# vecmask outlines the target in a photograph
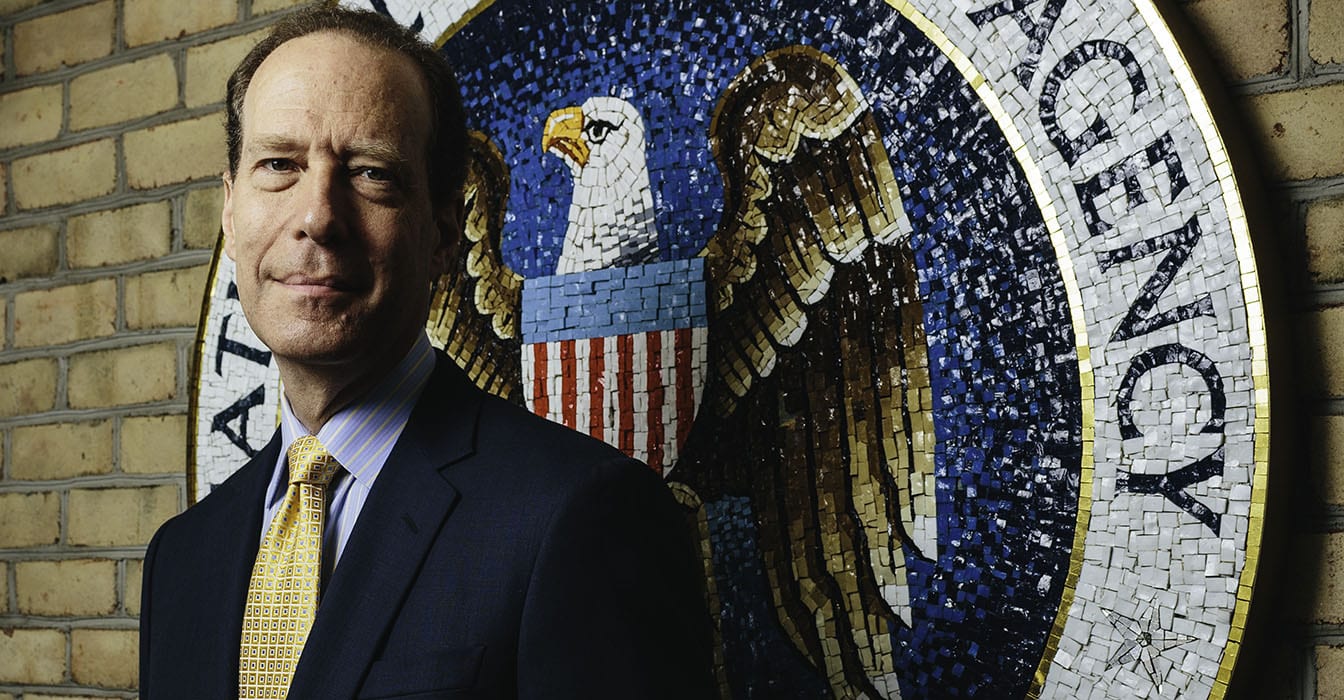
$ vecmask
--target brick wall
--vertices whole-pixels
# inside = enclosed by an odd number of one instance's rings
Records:
[[[1206,52],[1211,55],[1230,99],[1226,115],[1245,143],[1248,169],[1259,178],[1262,196],[1256,246],[1280,303],[1270,329],[1281,340],[1270,360],[1276,364],[1274,407],[1276,453],[1271,476],[1271,506],[1252,626],[1233,687],[1238,697],[1295,700],[1344,698],[1344,352],[1344,207],[1344,0],[1196,0],[1179,6]]]
[[[133,697],[137,683],[137,622],[141,561],[146,543],[159,524],[183,507],[187,390],[194,330],[218,228],[219,174],[225,157],[221,124],[225,77],[262,31],[290,2],[283,0],[0,0],[0,343],[0,700],[60,697]]]
[[[201,295],[218,226],[223,84],[228,71],[290,0],[0,0],[0,430],[0,700],[134,696],[140,564],[144,546],[157,525],[183,506],[188,364]],[[1300,372],[1295,381],[1276,374],[1276,421],[1287,425],[1275,439],[1306,447],[1274,465],[1272,523],[1263,570],[1252,629],[1234,687],[1238,696],[1289,700],[1344,697],[1344,575],[1344,504],[1344,0],[1197,0],[1177,5],[1228,90],[1234,139],[1243,138],[1267,196],[1258,239],[1264,268],[1283,278],[1284,308],[1274,330],[1294,343],[1272,359],[1281,366],[1296,359]]]

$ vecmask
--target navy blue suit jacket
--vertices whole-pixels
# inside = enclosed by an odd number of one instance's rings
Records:
[[[696,698],[712,696],[710,621],[701,597],[702,573],[680,510],[657,475],[604,444],[554,424],[478,389],[443,355],[367,500],[327,587],[292,683],[290,698]],[[149,546],[144,567],[141,627],[141,697],[145,700],[236,698],[240,628],[250,573],[260,537],[264,493],[280,448],[278,432],[266,448],[201,502],[163,525]]]

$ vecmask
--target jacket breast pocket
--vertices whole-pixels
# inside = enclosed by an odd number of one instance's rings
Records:
[[[484,644],[470,647],[427,649],[412,655],[383,656],[373,663],[358,694],[362,700],[430,700],[434,698],[446,698],[461,697],[456,691],[470,690],[475,686],[485,650]]]

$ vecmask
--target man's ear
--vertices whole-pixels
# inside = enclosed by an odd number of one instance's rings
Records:
[[[223,248],[226,255],[232,260],[236,260],[235,251],[234,230],[232,212],[232,173],[225,172],[222,177],[224,188],[224,202],[221,212],[221,226],[224,242]]]
[[[463,192],[459,191],[450,197],[447,203],[437,208],[435,216],[435,222],[439,235],[438,244],[435,251],[435,265],[439,275],[445,274],[454,269],[464,234],[465,222],[465,205]]]

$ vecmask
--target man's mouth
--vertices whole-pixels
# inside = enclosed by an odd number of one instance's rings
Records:
[[[305,295],[318,296],[335,295],[354,291],[356,286],[350,279],[339,276],[324,275],[292,274],[281,277],[275,280],[286,288]]]

